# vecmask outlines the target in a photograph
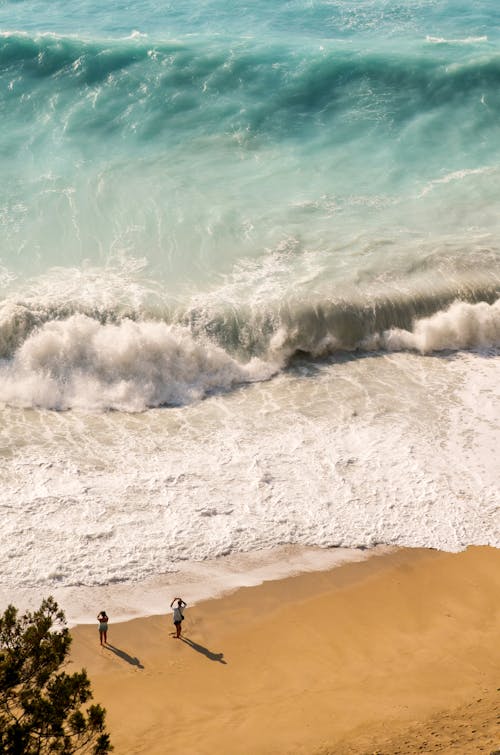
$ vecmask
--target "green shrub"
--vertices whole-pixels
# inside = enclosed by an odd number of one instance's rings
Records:
[[[53,598],[44,599],[39,609],[20,616],[16,608],[11,604],[0,618],[0,751],[6,755],[34,755],[84,753],[103,755],[113,750],[105,727],[105,710],[99,705],[86,703],[92,698],[90,683],[85,670],[68,675],[61,667],[66,664],[71,641],[64,615]]]

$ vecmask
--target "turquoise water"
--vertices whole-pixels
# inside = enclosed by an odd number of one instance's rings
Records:
[[[364,547],[378,543],[459,549],[471,543],[498,543],[498,349],[500,345],[500,7],[495,0],[468,2],[434,0],[305,0],[262,2],[43,2],[3,0],[0,4],[0,230],[0,482],[4,491],[0,507],[9,545],[0,550],[1,591],[142,581],[194,561],[288,545]]]
[[[141,305],[178,302],[188,310],[190,296],[232,283],[243,267],[249,281],[239,295],[252,298],[271,256],[288,254],[277,291],[267,292],[270,308],[292,293],[316,293],[330,300],[346,282],[364,290],[380,280],[404,288],[416,288],[415,270],[429,267],[447,291],[455,268],[482,273],[498,272],[496,193],[499,149],[499,93],[498,8],[492,3],[382,2],[369,1],[226,4],[222,2],[166,4],[71,4],[3,3],[0,9],[0,52],[2,128],[0,143],[4,178],[0,192],[3,237],[1,259],[5,292],[22,291],[24,282],[59,267],[117,269],[125,263],[142,271],[133,281],[145,289]],[[161,293],[151,291],[151,279],[161,283]]]

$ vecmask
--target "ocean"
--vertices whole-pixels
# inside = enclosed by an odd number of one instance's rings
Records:
[[[36,605],[43,596],[54,593],[71,620],[92,620],[103,603],[113,619],[162,611],[182,586],[187,602],[237,586],[402,545],[459,551],[472,544],[500,546],[500,212],[500,6],[496,0],[233,0],[195,0],[126,2],[5,0],[0,3],[0,225],[0,517],[0,604]]]

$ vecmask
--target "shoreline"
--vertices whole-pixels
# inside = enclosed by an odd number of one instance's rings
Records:
[[[487,546],[474,546],[457,554],[423,549],[402,549],[374,558],[343,564],[327,571],[309,572],[234,590],[222,598],[202,601],[187,609],[183,641],[173,640],[171,616],[159,615],[110,625],[108,649],[99,649],[96,626],[80,625],[73,629],[72,663],[88,670],[95,699],[107,709],[109,729],[116,753],[169,753],[182,748],[201,755],[270,755],[274,753],[373,753],[381,741],[387,745],[381,752],[418,752],[417,741],[431,719],[434,736],[426,751],[434,753],[445,719],[449,725],[454,711],[464,708],[455,729],[475,710],[470,704],[486,706],[479,716],[487,722],[457,734],[460,754],[479,752],[479,737],[492,749],[500,744],[500,736],[494,741],[494,707],[498,702],[500,612],[497,606],[500,587],[500,550]],[[405,735],[410,744],[397,740]]]
[[[9,602],[14,602],[20,611],[37,609],[42,592],[52,595],[64,611],[70,627],[85,624],[94,624],[95,615],[104,606],[115,624],[164,614],[168,607],[164,596],[172,593],[183,592],[191,606],[207,600],[219,599],[239,588],[259,585],[265,582],[293,577],[305,573],[323,571],[388,553],[395,550],[394,546],[381,545],[355,548],[340,547],[324,548],[317,546],[288,545],[261,550],[232,554],[200,562],[182,562],[178,570],[158,575],[139,582],[114,582],[104,585],[91,585],[52,587],[43,592],[40,588],[21,588],[16,590],[14,600],[10,589],[0,587],[0,606],[6,607]]]

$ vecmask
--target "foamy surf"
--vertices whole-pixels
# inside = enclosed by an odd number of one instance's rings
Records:
[[[10,405],[35,406],[52,409],[84,408],[92,410],[113,409],[125,411],[142,411],[148,407],[180,405],[198,400],[215,391],[229,390],[237,385],[267,379],[278,369],[255,358],[247,364],[240,364],[221,349],[208,342],[196,342],[186,329],[157,322],[135,322],[125,319],[119,325],[103,324],[84,315],[74,315],[67,320],[49,322],[33,333],[17,351],[11,364],[0,370],[1,400]]]
[[[125,318],[116,324],[104,323],[82,314],[75,314],[64,320],[49,321],[31,331],[13,355],[0,366],[0,401],[10,406],[31,407],[60,410],[81,409],[93,411],[113,410],[135,412],[161,406],[183,406],[218,392],[227,392],[245,384],[268,380],[289,364],[297,353],[318,359],[348,351],[363,352],[415,350],[422,354],[469,349],[490,349],[500,346],[500,299],[492,304],[455,302],[447,309],[414,321],[409,329],[394,327],[375,333],[376,318],[364,324],[369,335],[349,333],[343,313],[319,316],[317,309],[308,316],[303,313],[294,320],[290,317],[274,323],[275,330],[265,335],[255,322],[254,342],[261,340],[259,355],[242,362],[204,334],[195,336],[188,328],[156,321],[135,321]],[[362,318],[351,314],[358,331]]]
[[[82,586],[62,587],[54,586],[50,592],[64,609],[69,625],[94,623],[95,605],[105,606],[114,623],[126,621],[143,616],[162,615],[168,613],[171,595],[178,593],[184,595],[190,607],[201,601],[218,598],[239,588],[255,586],[267,581],[282,579],[305,573],[329,569],[389,553],[392,549],[378,545],[371,549],[340,549],[329,550],[296,546],[283,546],[276,549],[231,555],[212,561],[184,563],[179,571],[152,578],[136,583],[123,583],[116,581],[110,584],[86,588]],[[35,610],[39,604],[39,591],[31,589],[16,590],[18,607],[22,610]],[[0,589],[0,606],[8,604],[10,592]]]

